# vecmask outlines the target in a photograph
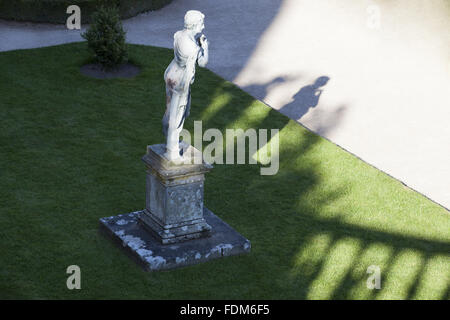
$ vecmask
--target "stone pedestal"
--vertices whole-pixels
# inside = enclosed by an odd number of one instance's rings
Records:
[[[211,170],[212,166],[202,161],[201,152],[186,143],[182,143],[183,151],[183,164],[175,164],[169,161],[164,157],[165,145],[161,144],[148,146],[147,153],[142,159],[147,166],[146,179],[146,208],[140,218],[141,222],[163,244],[175,243],[187,240],[210,236],[211,228],[203,217],[204,174]]]
[[[248,253],[251,247],[250,242],[206,208],[203,204],[204,174],[211,170],[212,166],[202,161],[200,151],[182,142],[184,164],[169,162],[164,156],[165,145],[161,144],[148,146],[147,153],[142,159],[147,166],[146,179],[146,208],[142,210],[99,219],[101,228],[124,248],[140,263],[149,271],[170,269],[199,263],[220,257]]]

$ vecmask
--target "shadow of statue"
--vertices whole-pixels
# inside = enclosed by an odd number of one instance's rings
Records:
[[[293,97],[293,101],[281,108],[279,111],[292,119],[297,120],[301,119],[309,110],[309,109],[317,106],[321,95],[323,91],[322,87],[324,87],[328,82],[330,78],[326,76],[322,76],[318,78],[313,84],[305,86],[298,91]]]
[[[243,90],[249,93],[254,97],[264,102],[267,98],[271,89],[278,86],[289,82],[294,80],[294,78],[292,77],[286,77],[278,76],[270,81],[262,84],[254,84],[242,87]]]

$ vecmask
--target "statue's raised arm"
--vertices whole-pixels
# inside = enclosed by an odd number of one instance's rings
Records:
[[[201,67],[205,67],[208,62],[209,54],[209,46],[208,41],[204,35],[203,34],[199,37],[200,47],[201,45],[201,50],[199,50],[198,61],[199,66]]]
[[[176,32],[174,35],[174,58],[165,71],[164,78],[166,85],[166,111],[163,118],[163,132],[166,138],[166,151],[165,156],[168,160],[177,162],[181,157],[179,143],[179,136],[185,120],[189,114],[190,108],[190,86],[194,82],[195,74],[195,66],[197,62],[201,67],[205,67],[208,61],[209,56],[208,47],[208,42],[205,36],[201,33],[204,28],[204,16],[200,11],[190,10],[185,14],[184,21],[184,29]]]

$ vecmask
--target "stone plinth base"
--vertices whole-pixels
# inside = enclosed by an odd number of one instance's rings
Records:
[[[211,170],[212,166],[203,161],[201,152],[190,145],[180,142],[183,150],[183,163],[175,164],[165,158],[166,148],[164,144],[151,145],[147,147],[147,153],[142,159],[146,166],[146,208],[139,218],[144,226],[163,244],[172,244],[180,242],[210,236],[211,226],[204,220],[203,213],[204,175]]]
[[[203,217],[212,228],[209,237],[190,240],[173,244],[162,244],[160,240],[155,238],[144,225],[140,217],[144,214],[144,210],[116,216],[108,217],[100,219],[100,224],[102,228],[128,251],[148,271],[165,270],[200,263],[217,258],[250,252],[250,242],[206,208],[203,208]]]

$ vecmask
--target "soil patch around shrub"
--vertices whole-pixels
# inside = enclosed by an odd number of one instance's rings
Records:
[[[99,79],[103,79],[126,78],[132,78],[139,74],[141,70],[139,67],[130,63],[126,63],[122,64],[115,68],[110,70],[105,70],[100,64],[96,63],[92,63],[84,65],[80,68],[80,71],[83,75]]]

